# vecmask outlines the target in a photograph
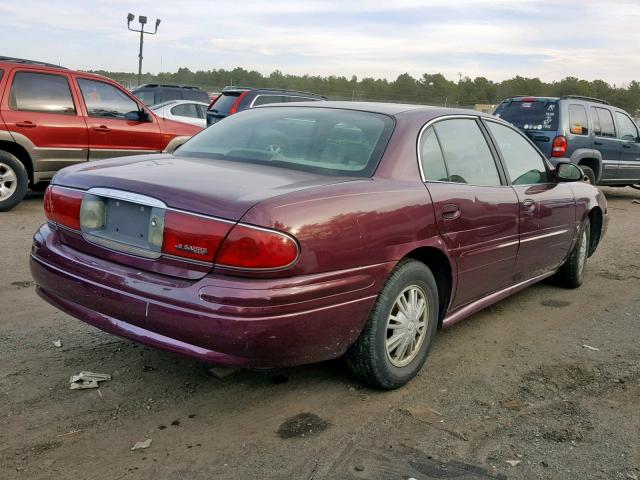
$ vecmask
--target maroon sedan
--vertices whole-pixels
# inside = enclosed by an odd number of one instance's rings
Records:
[[[235,115],[198,134],[172,154],[129,157],[69,167],[57,173],[44,198],[48,222],[35,234],[30,265],[41,297],[59,309],[108,332],[217,365],[251,367],[299,365],[345,356],[351,369],[361,379],[382,389],[399,387],[415,376],[425,362],[436,332],[521,289],[553,275],[568,288],[581,285],[586,262],[602,238],[607,216],[606,200],[597,188],[579,181],[584,175],[577,166],[561,162],[555,169],[523,134],[502,120],[475,112],[404,105],[327,102],[265,106]]]

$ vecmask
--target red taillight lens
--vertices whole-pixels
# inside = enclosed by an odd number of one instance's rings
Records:
[[[76,230],[80,230],[80,209],[84,193],[80,191],[77,191],[55,186],[49,186],[45,192],[44,207],[47,218],[58,224]]]
[[[248,95],[249,91],[248,90],[241,93],[232,105],[229,110],[229,115],[237,113],[240,104],[244,98]]]
[[[567,151],[568,145],[566,137],[562,136],[557,136],[553,139],[552,148],[552,157],[564,157]]]
[[[213,262],[223,240],[233,224],[214,219],[172,211],[167,211],[165,215],[162,253],[208,262]]]
[[[244,225],[236,225],[226,239],[216,260],[216,264],[237,268],[258,269],[269,269],[282,268],[292,264],[297,259],[299,252],[297,243],[294,239],[282,233]]]

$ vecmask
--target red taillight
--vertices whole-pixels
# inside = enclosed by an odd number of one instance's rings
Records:
[[[536,98],[534,97],[525,97],[520,100],[523,102],[532,102],[536,101]]]
[[[557,136],[553,139],[552,148],[552,157],[565,157],[568,147],[567,139],[563,136]]]
[[[233,224],[219,220],[172,211],[166,211],[164,225],[164,234],[162,248],[162,253],[208,262],[213,262],[223,240]]]
[[[253,269],[272,269],[281,268],[291,265],[298,257],[299,252],[297,243],[293,238],[285,234],[278,232],[245,225],[236,225],[226,239],[216,260],[216,264],[229,267]]]
[[[232,105],[229,110],[229,115],[231,115],[237,113],[239,107],[242,100],[248,95],[249,91],[248,90],[241,93]]]
[[[84,193],[80,191],[73,190],[55,186],[49,186],[45,192],[44,207],[47,218],[60,225],[80,231],[80,209]]]

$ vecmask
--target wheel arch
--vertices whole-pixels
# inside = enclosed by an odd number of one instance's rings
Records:
[[[586,166],[592,169],[595,175],[597,184],[601,180],[603,168],[602,163],[602,156],[599,151],[591,149],[577,149],[571,156],[571,162],[579,166]]]
[[[445,316],[450,303],[453,290],[453,271],[451,263],[447,255],[441,250],[437,248],[429,246],[424,246],[413,250],[406,254],[404,258],[410,258],[419,261],[427,266],[431,271],[434,276],[438,290],[439,306],[439,319],[438,326],[442,327],[442,320]]]
[[[30,156],[26,150],[22,146],[15,142],[3,140],[0,139],[0,149],[9,153],[15,156],[25,167],[27,171],[29,179],[30,184],[34,183],[33,182],[34,176],[34,169],[32,160]]]
[[[589,210],[587,215],[589,219],[590,225],[590,238],[588,256],[590,257],[595,251],[600,241],[602,233],[603,221],[603,212],[599,206],[595,206]]]

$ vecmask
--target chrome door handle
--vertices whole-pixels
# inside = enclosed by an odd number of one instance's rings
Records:
[[[535,201],[532,199],[526,199],[521,202],[522,209],[529,211],[533,211],[535,208]]]
[[[447,204],[442,207],[442,217],[449,220],[456,219],[460,217],[461,213],[460,209],[457,205],[453,204]]]

